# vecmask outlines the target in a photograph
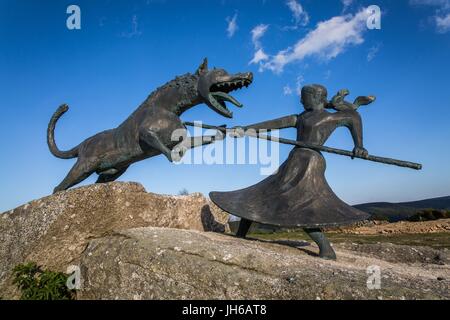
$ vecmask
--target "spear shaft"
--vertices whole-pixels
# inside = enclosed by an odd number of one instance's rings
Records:
[[[252,130],[247,130],[244,134],[248,136],[266,140],[310,149],[318,151],[341,155],[375,162],[418,170],[423,169],[421,164],[408,161],[404,161],[390,158],[368,155],[367,157],[359,156],[355,155],[352,151],[345,150],[324,146],[307,143],[283,138],[275,137],[268,135],[258,133]],[[194,122],[184,122],[185,125],[207,129],[214,129],[226,133],[227,128],[217,126],[202,124]]]

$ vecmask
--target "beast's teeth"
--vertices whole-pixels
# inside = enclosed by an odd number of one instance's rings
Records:
[[[226,117],[231,118],[232,118],[233,114],[227,109],[218,102],[215,99],[212,95],[211,93],[210,95],[210,100],[212,104],[218,113],[219,113]]]
[[[217,97],[224,101],[228,101],[232,103],[233,104],[238,107],[242,107],[243,105],[233,97],[227,94],[228,93],[220,92],[214,92],[212,94],[214,98]]]

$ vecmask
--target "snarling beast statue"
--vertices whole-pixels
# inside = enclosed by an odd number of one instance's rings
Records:
[[[173,141],[172,134],[176,129],[187,131],[180,118],[181,114],[194,106],[204,103],[216,112],[225,117],[232,118],[232,114],[227,107],[225,101],[230,102],[238,107],[242,107],[241,103],[231,96],[230,92],[251,84],[253,80],[253,73],[244,73],[230,74],[223,69],[208,69],[206,58],[194,74],[189,73],[174,79],[156,90],[120,125],[116,128],[101,132],[85,140],[77,146],[67,151],[60,151],[55,143],[54,134],[55,125],[58,120],[69,108],[66,104],[61,105],[54,114],[49,122],[47,134],[47,142],[52,155],[63,159],[78,158],[76,163],[61,183],[55,188],[54,192],[65,190],[79,183],[95,172],[99,175],[97,183],[104,183],[113,181],[123,174],[132,163],[151,157],[164,154],[170,162],[178,160],[187,149],[210,143],[215,140],[216,136],[185,137],[180,141]],[[182,144],[184,148],[178,147]]]

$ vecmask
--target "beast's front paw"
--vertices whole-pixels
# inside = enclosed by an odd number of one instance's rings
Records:
[[[187,150],[187,148],[183,146],[175,146],[168,157],[169,161],[177,163],[180,162]]]

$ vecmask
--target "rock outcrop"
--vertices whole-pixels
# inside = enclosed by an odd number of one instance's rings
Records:
[[[203,233],[194,231],[156,228],[149,227],[126,230],[98,239],[92,240],[81,258],[81,270],[82,288],[77,295],[81,299],[445,299],[449,298],[449,265],[392,263],[373,256],[337,247],[338,261],[318,260],[316,248],[304,243],[290,243],[282,245],[276,243],[246,240],[214,233]],[[367,286],[370,276],[368,271],[379,267],[379,288]]]
[[[439,219],[439,220],[415,222],[403,221],[392,223],[371,221],[366,223],[365,225],[335,228],[335,230],[341,233],[358,234],[372,235],[377,234],[422,234],[441,233],[450,232],[450,219]]]
[[[32,261],[47,269],[66,272],[68,266],[79,266],[81,273],[81,288],[77,293],[77,299],[380,299],[450,299],[449,286],[450,274],[448,250],[410,246],[400,246],[386,243],[372,244],[343,243],[335,245],[338,261],[319,260],[316,246],[306,242],[290,241],[263,241],[239,239],[222,233],[226,228],[227,215],[200,194],[184,196],[166,196],[149,193],[138,183],[115,183],[92,185],[63,192],[37,200],[0,215],[0,297],[5,298],[18,298],[18,293],[11,283],[11,270],[18,264]],[[380,288],[369,289],[367,285],[370,275],[366,272],[378,268],[379,272]]]
[[[102,237],[120,230],[148,226],[224,232],[228,215],[216,207],[212,207],[207,199],[199,193],[185,196],[166,196],[146,192],[142,185],[135,183],[112,182],[114,183],[90,185],[62,192],[30,202],[13,210],[0,215],[0,296],[6,297],[10,296],[10,275],[13,267],[26,261],[33,261],[52,270],[65,271],[68,265],[77,264],[81,254],[91,239]]]

